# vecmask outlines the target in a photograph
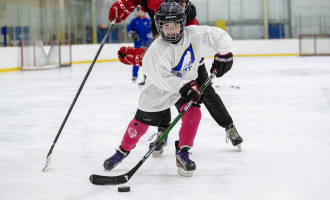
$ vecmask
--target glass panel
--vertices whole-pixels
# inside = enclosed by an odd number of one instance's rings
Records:
[[[108,16],[109,8],[117,0],[27,0],[23,1],[15,0],[5,0],[0,2],[0,27],[7,26],[7,32],[10,45],[18,45],[20,40],[24,39],[35,40],[42,40],[45,44],[49,44],[52,40],[65,39],[71,39],[73,44],[93,43],[92,3],[95,2],[96,24],[96,30],[95,35],[98,42],[102,41],[104,35],[109,25]],[[317,33],[330,34],[330,0],[267,0],[268,6],[269,37],[281,38],[298,37],[299,34]],[[265,37],[264,32],[264,0],[190,0],[195,5],[197,12],[197,19],[201,25],[208,25],[215,26],[217,20],[225,20],[226,30],[236,39],[261,39]],[[135,11],[126,20],[119,24],[116,24],[107,42],[132,42],[132,39],[127,37],[127,26],[132,19],[137,15]],[[4,36],[0,35],[0,45],[3,44]]]

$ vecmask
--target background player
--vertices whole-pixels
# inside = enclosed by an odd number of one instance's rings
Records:
[[[133,40],[135,49],[136,48],[144,48],[149,47],[152,41],[152,38],[151,23],[150,19],[145,16],[145,12],[143,12],[140,6],[137,6],[137,17],[132,19],[127,29],[129,35]],[[133,65],[132,72],[132,80],[135,82],[138,76],[139,66]]]

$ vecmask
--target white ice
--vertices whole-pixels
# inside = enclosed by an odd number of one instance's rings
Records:
[[[96,64],[61,134],[52,154],[51,163],[46,172],[40,172],[46,163],[46,156],[53,141],[90,64],[52,70],[4,73],[0,74],[0,200],[83,200],[158,199],[193,200],[202,199],[209,200],[213,199],[232,200],[240,199],[263,200],[308,200],[312,199],[323,200],[330,199],[330,57],[240,57],[235,59],[234,68],[222,78],[215,79],[213,85],[227,107],[240,134],[244,140],[241,153],[230,144],[225,143],[225,130],[217,125],[203,105],[202,109],[203,115],[191,157],[198,166],[191,178],[182,177],[177,174],[174,153],[174,141],[178,139],[179,122],[169,134],[169,143],[162,157],[157,159],[150,156],[126,185],[131,186],[131,193],[119,193],[116,186],[94,186],[89,181],[90,174],[119,175],[127,172],[136,165],[148,150],[148,138],[157,131],[155,127],[151,127],[126,160],[111,172],[105,172],[102,165],[104,160],[115,152],[129,122],[135,114],[140,88],[131,82],[131,68],[116,62]],[[172,120],[177,114],[176,109],[172,108]],[[212,60],[207,58],[206,63],[209,68]]]

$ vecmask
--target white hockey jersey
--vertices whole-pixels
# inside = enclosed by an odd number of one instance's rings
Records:
[[[202,57],[211,56],[217,53],[226,54],[235,50],[232,39],[228,33],[221,29],[216,27],[202,26],[197,26],[194,25],[185,27],[182,39],[176,45],[166,41],[160,36],[154,41],[148,49],[142,61],[143,66],[142,69],[144,74],[147,77],[146,82],[140,94],[138,106],[139,109],[146,112],[156,112],[164,110],[171,107],[175,102],[179,100],[181,96],[179,92],[182,86],[192,80],[195,80],[198,76],[198,72],[199,63]]]

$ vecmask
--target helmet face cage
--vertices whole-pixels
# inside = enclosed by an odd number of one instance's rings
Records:
[[[184,12],[179,5],[175,2],[164,2],[166,3],[162,3],[157,12],[155,15],[155,23],[158,31],[165,40],[174,44],[180,41],[182,37],[183,33],[183,30],[186,24],[186,17]],[[166,29],[166,32],[170,32],[172,34],[165,34],[163,28]],[[180,30],[178,32],[178,25],[180,26]]]

